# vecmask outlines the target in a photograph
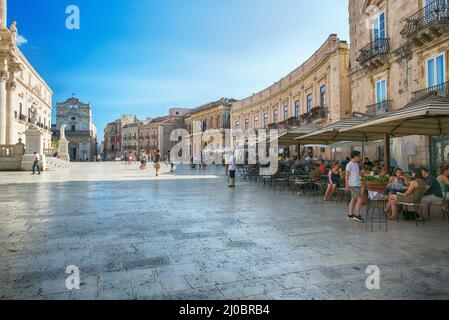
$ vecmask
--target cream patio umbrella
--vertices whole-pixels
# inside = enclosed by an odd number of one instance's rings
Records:
[[[353,133],[342,134],[343,129],[344,130],[366,122],[372,120],[372,118],[367,116],[353,116],[343,120],[330,125],[320,130],[313,133],[309,134],[296,138],[297,142],[304,144],[315,144],[330,145],[337,142],[350,141],[367,141],[366,137],[362,134],[351,134]]]
[[[276,137],[280,146],[284,146],[297,145],[298,143],[297,139],[296,138],[319,131],[319,130],[323,129],[323,127],[318,125],[312,124],[311,124],[306,125],[306,126],[294,129],[284,132],[281,133]],[[273,139],[269,141],[271,142],[275,139]]]
[[[414,135],[439,136],[444,136],[449,135],[449,97],[433,96],[426,99],[412,103],[405,107],[385,114],[371,121],[343,129],[340,133],[343,136],[358,136],[362,137],[368,141],[378,140],[381,135],[385,141],[385,164],[389,172],[390,166],[390,138],[392,138]]]

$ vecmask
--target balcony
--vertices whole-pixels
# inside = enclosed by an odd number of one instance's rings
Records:
[[[391,111],[391,102],[390,100],[386,100],[379,103],[374,104],[366,107],[366,113],[372,115],[381,115]]]
[[[410,39],[415,46],[420,47],[426,43],[430,42],[446,33],[447,35],[449,32],[449,13],[447,0],[435,0],[405,20],[406,24],[401,33]]]
[[[286,130],[297,127],[301,125],[301,122],[295,116],[284,121],[276,123],[273,123],[268,125],[268,129],[272,130],[277,129],[281,130],[288,129]]]
[[[327,112],[327,108],[320,106],[318,106],[314,108],[309,112],[305,114],[301,115],[300,119],[301,123],[301,126],[305,126],[312,123],[321,122],[324,120],[327,120],[328,115]]]
[[[389,39],[387,38],[381,38],[372,42],[360,50],[358,55],[357,60],[360,64],[366,67],[371,70],[378,68],[386,64],[386,55],[390,52]]]
[[[427,88],[427,89],[420,90],[412,93],[412,101],[416,101],[418,100],[427,98],[431,96],[436,96],[449,97],[449,82],[447,82],[442,84]]]
[[[65,135],[68,137],[79,136],[84,136],[88,137],[89,136],[93,136],[93,131],[85,130],[77,130],[73,131],[67,130],[69,131],[65,131]]]

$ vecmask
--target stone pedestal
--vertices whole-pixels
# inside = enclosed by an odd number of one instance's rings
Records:
[[[22,158],[21,169],[23,171],[32,171],[33,166],[35,157],[34,153],[35,151],[40,158],[40,170],[45,172],[46,168],[46,159],[44,153],[43,144],[44,136],[44,132],[39,129],[38,127],[31,125],[29,130],[25,131],[26,139],[26,149],[25,154]]]
[[[60,139],[59,144],[58,152],[61,159],[66,161],[70,161],[70,158],[68,150],[69,148],[69,143],[66,139],[65,141],[61,140]]]
[[[66,139],[65,134],[66,125],[63,125],[60,130],[60,136],[58,152],[61,159],[66,161],[70,161],[69,150],[69,141]]]

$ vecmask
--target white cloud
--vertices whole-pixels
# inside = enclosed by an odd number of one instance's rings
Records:
[[[23,36],[19,34],[17,36],[17,45],[20,46],[24,45],[24,44],[28,43],[28,40]]]

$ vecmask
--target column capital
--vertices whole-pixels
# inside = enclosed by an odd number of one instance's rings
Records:
[[[7,82],[6,87],[7,91],[12,91],[16,90],[17,86],[17,82],[13,79],[10,77]]]
[[[8,79],[8,72],[5,70],[0,70],[0,81],[2,82],[6,82]]]

